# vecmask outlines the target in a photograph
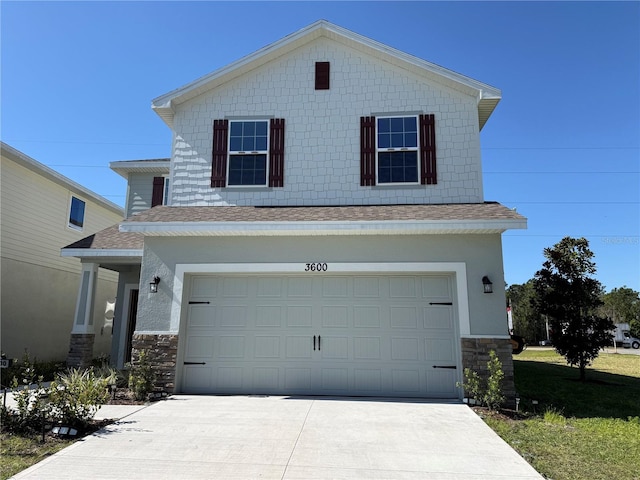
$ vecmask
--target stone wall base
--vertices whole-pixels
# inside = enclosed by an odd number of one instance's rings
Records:
[[[84,368],[91,365],[93,357],[93,349],[95,338],[95,334],[71,334],[70,341],[70,346],[66,362],[68,367],[75,368]]]
[[[487,338],[461,338],[463,369],[468,368],[477,372],[482,379],[486,380],[488,376],[487,363],[489,360],[489,351],[494,350],[502,364],[502,368],[504,372],[503,393],[505,396],[505,407],[510,408],[515,408],[515,399],[516,395],[514,377],[514,371],[512,353],[512,345],[509,339]]]
[[[156,373],[156,383],[154,388],[154,392],[159,393],[173,393],[175,390],[175,382],[178,342],[178,335],[168,334],[134,334],[132,340],[132,363],[135,365],[138,361],[140,351],[145,350],[152,366]]]

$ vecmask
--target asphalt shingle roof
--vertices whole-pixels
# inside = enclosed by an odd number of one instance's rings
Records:
[[[237,206],[215,207],[204,206],[198,207],[183,207],[159,206],[148,210],[127,219],[125,223],[154,222],[285,222],[362,221],[437,220],[463,221],[468,220],[521,220],[525,218],[514,211],[494,202],[487,202],[476,204],[401,205],[324,206],[290,207],[249,207]]]

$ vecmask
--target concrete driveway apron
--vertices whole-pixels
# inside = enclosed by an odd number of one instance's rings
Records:
[[[191,396],[177,395],[138,411],[16,475],[15,479],[60,479],[77,478],[110,479],[437,479],[542,479],[540,475],[465,405],[412,400],[330,397]]]

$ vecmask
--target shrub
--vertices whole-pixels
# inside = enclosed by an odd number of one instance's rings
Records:
[[[494,350],[489,351],[489,360],[487,363],[487,378],[485,383],[477,372],[465,367],[464,374],[465,381],[461,385],[458,381],[457,386],[464,389],[465,395],[470,399],[474,399],[477,403],[488,406],[491,410],[497,410],[505,400],[505,398],[502,392],[504,373],[502,369],[502,364]]]
[[[153,390],[156,379],[156,375],[150,361],[146,350],[141,350],[139,353],[137,362],[128,365],[129,369],[129,387],[133,393],[136,400],[141,401],[147,399],[149,395]]]
[[[61,373],[51,384],[49,391],[49,397],[51,408],[51,416],[54,421],[78,428],[85,428],[102,404],[108,400],[108,393],[107,389],[108,379],[98,375],[94,372],[93,367],[85,370],[79,369],[72,369],[65,373]]]
[[[464,375],[465,381],[461,385],[458,381],[457,385],[459,388],[463,388],[466,396],[471,400],[473,400],[479,403],[482,401],[482,395],[481,380],[479,374],[475,371],[465,367],[464,371]]]
[[[492,410],[498,409],[505,399],[505,398],[502,392],[502,386],[504,378],[504,373],[502,369],[502,364],[494,350],[489,351],[490,360],[487,363],[488,375],[486,387],[486,391],[484,394],[484,403]]]

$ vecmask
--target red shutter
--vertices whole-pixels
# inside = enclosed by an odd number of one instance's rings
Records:
[[[285,119],[271,119],[270,123],[269,172],[269,187],[283,187],[284,169],[284,143]]]
[[[315,90],[328,90],[330,87],[330,62],[315,62]]]
[[[376,141],[375,136],[375,117],[371,116],[372,117],[361,117],[360,134],[361,138],[360,159],[361,186],[370,186],[375,185],[375,181],[376,177],[375,170]]]
[[[213,131],[213,143],[212,162],[211,183],[211,187],[226,187],[227,149],[228,125],[228,120],[214,120]]]
[[[420,146],[421,174],[421,184],[426,185],[437,184],[436,159],[435,123],[435,118],[432,113],[427,115],[420,115]]]
[[[153,186],[151,203],[151,207],[163,204],[164,190],[164,177],[153,177]]]

